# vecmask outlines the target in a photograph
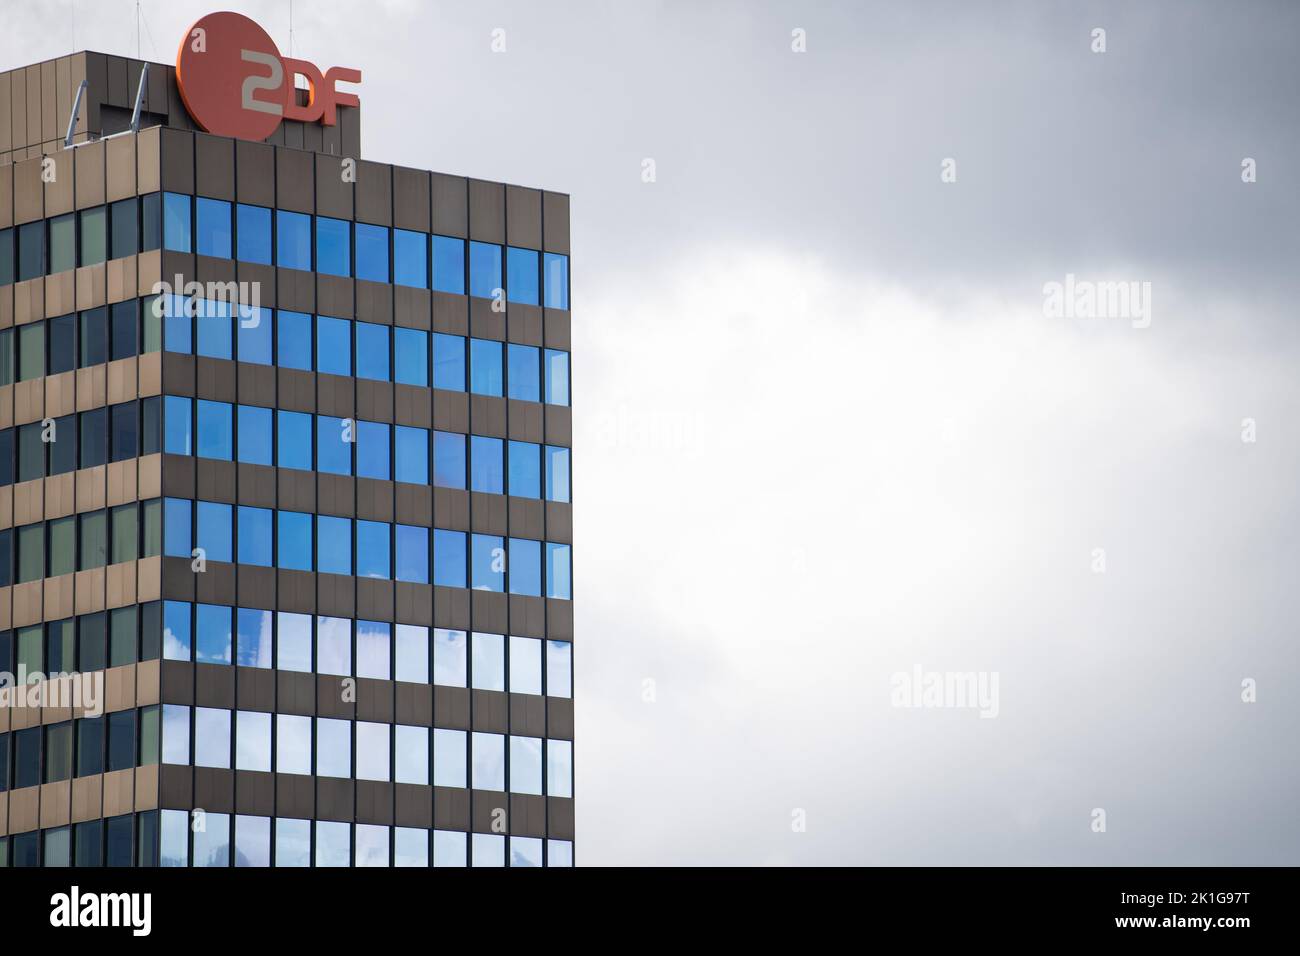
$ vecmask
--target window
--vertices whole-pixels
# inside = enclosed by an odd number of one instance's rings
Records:
[[[429,551],[428,528],[397,524],[395,528],[396,548],[396,580],[417,583],[429,583]]]
[[[473,732],[471,736],[472,770],[471,785],[473,789],[505,791],[505,736],[500,734]]]
[[[73,763],[73,744],[72,721],[49,725],[45,729],[45,752],[44,783],[52,783],[70,779],[72,775]]]
[[[104,263],[107,257],[107,209],[103,206],[83,210],[79,213],[80,241],[80,266],[86,266]]]
[[[227,403],[198,399],[196,403],[197,413],[197,441],[196,445],[198,457],[222,460],[232,460],[233,456],[232,406]]]
[[[196,525],[196,546],[204,550],[207,561],[229,562],[233,561],[232,534],[232,505],[214,502],[197,501],[195,505]]]
[[[547,596],[551,598],[571,599],[571,566],[569,545],[548,542],[546,546],[547,566]]]
[[[429,354],[429,344],[428,333],[418,330],[397,327],[393,329],[394,340],[394,382],[428,388]]]
[[[74,269],[77,264],[76,229],[76,214],[69,213],[50,219],[48,228],[49,242],[49,259],[48,270],[51,275]]]
[[[509,692],[520,693],[538,695],[542,694],[542,641],[536,639],[511,636],[509,640]]]
[[[115,202],[111,206],[111,229],[110,258],[117,259],[136,254],[139,250],[139,232],[137,200],[133,197]]]
[[[502,282],[502,246],[482,242],[470,241],[470,295],[485,298],[496,298],[500,293]]]
[[[465,488],[465,436],[457,432],[433,432],[433,483],[440,488]]]
[[[546,744],[547,768],[547,794],[551,796],[572,797],[572,741],[548,740]]]
[[[281,210],[276,210],[277,254],[277,266],[311,272],[311,219],[309,215]]]
[[[12,284],[14,280],[14,231],[10,228],[0,229],[0,285]]]
[[[244,506],[238,506],[237,514],[238,563],[266,567],[273,566],[272,521],[273,512],[269,509]]]
[[[168,395],[163,397],[163,451],[169,454],[188,455],[192,454],[192,426],[191,419],[192,399]]]
[[[311,371],[312,367],[312,341],[311,316],[304,313],[282,310],[276,310],[277,355],[276,364],[280,367]]]
[[[355,226],[356,268],[356,278],[381,283],[389,283],[389,231],[387,227],[357,222]]]
[[[11,385],[15,380],[15,352],[14,329],[0,330],[0,385]]]
[[[107,316],[104,306],[81,312],[79,317],[80,345],[80,368],[106,363],[108,354],[108,339]]]
[[[231,714],[229,710],[201,707],[195,707],[194,712],[194,747],[195,751],[194,762],[195,766],[226,769],[230,768],[231,748]],[[210,829],[213,823],[210,818],[208,822]]]
[[[39,522],[17,528],[17,583],[40,580],[44,574],[44,524]]]
[[[248,608],[237,608],[236,613],[236,661],[240,666],[263,668],[272,668],[272,624],[273,616],[271,611]]]
[[[357,421],[354,425],[357,442],[357,476],[385,480],[390,479],[390,426],[386,424],[366,421]]]
[[[350,475],[352,471],[352,440],[356,426],[354,421],[321,415],[316,419],[317,431],[317,471],[341,475]]]
[[[136,402],[130,401],[115,405],[109,407],[110,450],[112,462],[136,458],[139,452],[137,412]]]
[[[427,728],[398,724],[395,728],[395,782],[402,783],[424,785],[428,785],[429,761],[429,741]]]
[[[140,197],[141,236],[140,251],[153,251],[162,247],[162,197],[156,192]]]
[[[387,326],[357,321],[355,325],[356,333],[356,377],[385,381],[389,380],[389,339]]]
[[[13,789],[20,789],[40,784],[41,727],[34,727],[12,733],[14,752],[14,770]]]
[[[350,846],[350,836],[351,826],[346,823],[318,821],[316,827],[315,866],[320,867],[348,867],[351,859]]]
[[[532,443],[511,440],[508,444],[509,472],[509,492],[512,496],[534,498],[541,498],[540,461],[540,446]]]
[[[505,664],[505,640],[502,635],[475,632],[472,636],[472,657],[470,671],[473,689],[500,691],[506,691]]]
[[[510,788],[512,792],[538,795],[542,794],[542,740],[538,738],[512,735],[510,739]]]
[[[136,766],[136,712],[132,709],[107,715],[108,724],[107,729],[107,770],[111,772]]]
[[[124,606],[109,611],[109,636],[110,646],[109,667],[116,667],[137,662],[137,648],[139,629],[139,613],[137,605]]]
[[[282,714],[276,714],[276,772],[283,773],[305,775],[311,775],[311,717]]]
[[[433,866],[438,867],[465,867],[467,863],[468,835],[463,832],[438,830],[433,832]]]
[[[427,237],[422,233],[399,229],[393,231],[393,280],[395,284],[420,288],[428,288],[428,270]]]
[[[76,316],[70,314],[50,319],[46,322],[48,345],[48,354],[46,368],[47,374],[54,375],[76,368]]]
[[[570,452],[568,448],[547,445],[544,450],[546,466],[546,498],[551,501],[570,502],[569,466]]]
[[[385,723],[375,723],[356,721],[356,749],[357,759],[356,778],[362,780],[388,781],[390,777],[389,760],[390,756],[389,725]]]
[[[316,216],[316,272],[338,276],[351,276],[350,230],[348,221]]]
[[[568,310],[569,306],[569,289],[568,256],[552,253],[546,253],[543,258],[545,288],[544,293],[544,304],[546,308]]]
[[[46,272],[45,247],[45,225],[43,220],[18,226],[18,280],[23,281],[44,276]]]
[[[275,822],[275,859],[277,867],[309,867],[311,863],[311,820],[277,818]]]
[[[132,299],[114,304],[110,307],[110,359],[115,360],[132,357],[138,354],[139,299]]]
[[[358,620],[356,626],[356,676],[384,680],[390,679],[391,625],[387,623]]]
[[[42,866],[47,867],[68,867],[71,863],[71,833],[68,826],[43,831],[44,848]]]
[[[320,515],[317,519],[318,544],[316,571],[344,575],[352,574],[352,547],[351,532],[351,519]]]
[[[394,867],[428,868],[429,864],[429,835],[427,829],[399,826],[394,828]]]
[[[162,704],[162,752],[161,762],[167,764],[188,764],[190,759],[190,730],[189,707],[184,705]]]
[[[195,299],[194,303],[197,326],[196,347],[197,354],[208,357],[228,360],[233,358],[232,323],[232,313],[229,301],[218,301],[206,299]]]
[[[104,716],[94,718],[84,718],[76,721],[77,739],[76,776],[81,777],[104,773],[104,746],[107,721]]]
[[[511,836],[509,840],[510,862],[510,867],[543,867],[543,839],[532,837]]]
[[[226,606],[205,604],[196,604],[195,609],[195,662],[228,665],[232,663],[232,649],[231,608]]]
[[[464,588],[466,584],[466,536],[464,532],[435,529],[434,534],[434,584],[449,587]]]
[[[244,204],[239,204],[236,208],[236,230],[238,238],[238,249],[237,258],[241,261],[266,265],[271,265],[271,209]]]
[[[434,683],[446,686],[466,687],[468,679],[467,635],[464,631],[435,628],[434,633]]]
[[[272,770],[271,751],[271,713],[240,711],[236,715],[236,744],[235,769],[268,772]]]
[[[98,867],[103,865],[103,833],[104,823],[99,819],[76,824],[74,828],[74,867]]]
[[[501,397],[503,393],[502,386],[502,343],[490,340],[470,339],[470,391],[476,394]]]
[[[52,437],[56,440],[50,442],[48,446],[49,457],[48,472],[51,476],[75,471],[77,462],[77,421],[74,413],[54,419],[55,430]]]
[[[428,431],[420,428],[398,425],[394,427],[395,469],[394,478],[398,481],[424,485],[428,483]]]
[[[508,246],[507,253],[507,279],[508,301],[528,305],[538,305],[540,301],[539,292],[539,255],[536,251]]]
[[[278,444],[277,465],[283,468],[290,468],[308,471],[312,470],[312,415],[305,413],[276,410]]]
[[[394,678],[399,681],[418,683],[429,683],[429,629],[420,625],[397,624],[395,628],[395,661]]]
[[[111,545],[110,564],[117,564],[136,560],[138,556],[138,512],[136,503],[125,504],[110,509],[111,535]]]
[[[508,372],[507,378],[509,384],[508,397],[519,400],[535,402],[540,400],[539,372],[540,366],[540,350],[533,346],[520,345],[511,343],[507,348]]]
[[[48,573],[51,578],[76,572],[76,515],[61,518],[52,520],[47,523],[49,540],[48,545]]]
[[[110,818],[104,821],[106,851],[105,856],[105,865],[109,867],[130,867],[134,864],[133,839],[133,829],[134,815],[130,813]]]
[[[463,295],[465,291],[465,247],[463,239],[435,235],[431,237],[432,281],[432,288],[437,291]]]
[[[237,409],[238,462],[270,466],[273,460],[272,453],[273,444],[272,431],[273,409],[239,405]]]
[[[164,346],[167,351],[188,354],[192,352],[193,344],[193,306],[191,301],[175,294],[159,297],[157,308],[161,308],[163,318],[164,336]]]
[[[467,784],[466,731],[457,730],[435,729],[433,733],[434,743],[434,786],[465,788]]]
[[[58,621],[50,622],[45,625],[45,666],[49,674],[69,673],[78,669],[75,653],[75,619],[68,618]]]
[[[44,428],[39,421],[27,425],[19,426],[17,430],[17,476],[19,483],[44,477],[46,473],[46,443],[43,439]],[[57,438],[57,425],[53,436]]]
[[[391,578],[390,557],[390,526],[386,523],[369,521],[358,519],[356,524],[357,544],[357,576],[384,579]]]
[[[238,319],[236,329],[239,361],[256,364],[271,365],[273,361],[272,338],[272,311],[266,308],[240,304],[237,309]]]
[[[191,657],[192,640],[191,613],[190,604],[183,602],[165,601],[163,611],[163,659],[189,661]]]
[[[500,494],[504,493],[504,474],[503,455],[504,443],[502,439],[473,435],[470,438],[471,455],[470,460],[470,490],[483,493]],[[437,474],[438,456],[438,446],[435,444],[435,474]]]
[[[191,197],[174,193],[163,193],[163,245],[166,250],[187,253],[192,252],[191,239]]]
[[[44,323],[37,322],[21,326],[18,330],[18,381],[25,381],[41,377],[45,374]]]
[[[317,338],[316,365],[317,371],[343,376],[351,376],[351,321],[323,316],[317,316]]]
[[[278,527],[278,549],[276,566],[283,569],[306,571],[313,570],[312,554],[313,556],[312,515],[280,510],[275,513]]]
[[[500,592],[504,592],[505,564],[505,553],[503,537],[492,535],[472,534],[471,585],[472,589]]]
[[[321,776],[343,778],[349,778],[352,772],[351,751],[351,721],[345,720],[318,718],[316,722],[317,742],[316,775]]]
[[[545,387],[545,403],[563,406],[569,405],[569,353],[546,348],[544,355]]]
[[[228,867],[230,852],[230,818],[228,814],[220,813],[207,813],[205,830],[195,829],[193,835],[193,867]]]
[[[355,867],[387,867],[389,858],[389,828],[383,825],[365,824],[357,823],[355,829]]]
[[[200,255],[226,259],[231,258],[231,204],[225,201],[203,197],[195,197],[196,251]]]
[[[241,815],[235,816],[235,845],[234,862],[236,867],[269,867],[271,862],[271,817]]]
[[[466,387],[465,364],[465,337],[433,333],[433,384],[435,388],[458,391],[464,391]]]

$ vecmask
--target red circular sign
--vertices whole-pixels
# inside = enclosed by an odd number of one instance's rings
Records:
[[[182,40],[177,57],[177,80],[182,99],[189,113],[203,129],[213,134],[251,140],[264,140],[276,130],[283,117],[286,98],[286,84],[291,83],[275,42],[256,22],[232,11],[205,15],[193,25]]]

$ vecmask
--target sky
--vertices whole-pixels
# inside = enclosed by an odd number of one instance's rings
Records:
[[[295,4],[293,55],[361,69],[363,157],[572,194],[577,859],[583,865],[1294,864],[1300,861],[1296,727],[1300,441],[1296,326],[1300,129],[1294,118],[1300,7],[1282,2],[1197,3],[420,2]],[[9,4],[0,64],[23,64],[74,50],[70,2]],[[996,708],[895,706],[914,673],[996,677]],[[78,0],[74,47],[135,55],[134,2]],[[1053,315],[1045,286],[1130,282],[1143,296],[1120,315]],[[140,53],[166,62],[204,2],[148,0]],[[230,3],[258,20],[289,54],[289,4]]]

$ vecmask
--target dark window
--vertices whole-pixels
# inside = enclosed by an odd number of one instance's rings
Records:
[[[14,479],[14,439],[15,433],[13,429],[2,429],[0,433],[0,486],[7,486],[12,484]]]
[[[76,776],[81,777],[104,773],[104,743],[106,718],[101,716],[96,718],[84,718],[76,721],[77,733]]]
[[[52,375],[76,369],[76,317],[72,314],[50,319],[47,323],[47,338],[48,344],[47,373]]]
[[[39,845],[40,830],[34,830],[29,832],[11,837],[11,865],[15,867],[36,867],[40,866]]]
[[[0,792],[5,792],[8,788],[9,746],[10,734],[0,734]]]
[[[13,584],[12,546],[12,529],[0,530],[0,587],[6,587]]]
[[[75,651],[74,623],[72,618],[46,623],[46,667],[49,674],[74,672],[76,668]]]
[[[18,226],[18,280],[23,281],[45,275],[45,235],[44,220]]]
[[[107,669],[107,637],[105,616],[103,612],[78,617],[79,670],[83,673]]]
[[[76,470],[77,442],[77,423],[75,413],[54,419],[54,441],[49,444],[49,462],[48,473],[53,476]]]
[[[162,605],[160,601],[154,601],[140,606],[140,642],[140,660],[157,660],[161,654],[161,633]]]
[[[111,406],[110,411],[111,442],[110,442],[112,461],[121,461],[137,457],[139,450],[139,441],[136,402],[132,401]]]
[[[139,300],[131,299],[111,305],[111,359],[116,360],[136,356],[138,351],[138,328]]]
[[[15,365],[15,346],[14,331],[10,329],[0,331],[0,385],[8,385],[14,383]]]
[[[162,431],[161,424],[161,396],[154,396],[141,400],[141,420],[140,455],[150,455],[161,452]]]
[[[77,824],[74,828],[74,865],[78,867],[98,867],[103,865],[103,820],[93,820]]]
[[[108,731],[107,772],[136,767],[136,712],[131,710],[108,714]]]
[[[46,757],[44,783],[53,783],[68,779],[72,776],[73,758],[73,742],[72,721],[61,722],[45,727],[46,745]]]
[[[19,789],[36,785],[40,783],[41,728],[34,727],[12,733],[14,752],[14,764],[13,789]]]
[[[14,235],[12,229],[0,229],[0,285],[11,284],[14,280]]]
[[[107,409],[101,408],[81,413],[80,420],[79,462],[83,469],[105,464],[107,460]]]
[[[161,248],[162,231],[161,200],[160,193],[151,193],[140,198],[141,210],[141,242],[140,247],[142,252],[155,250]]]
[[[117,259],[136,254],[138,250],[138,223],[137,202],[134,197],[113,203],[111,207],[111,225],[112,233],[110,258]]]
[[[45,477],[45,443],[42,439],[42,423],[36,422],[21,426],[17,429],[18,437],[17,447],[18,451],[17,479],[21,482]]]
[[[80,236],[81,266],[87,266],[102,263],[107,257],[107,208],[102,206],[83,210],[80,214]]]
[[[130,867],[133,863],[133,814],[126,814],[105,820],[106,840],[106,851],[105,864],[110,867]]]
[[[76,241],[75,214],[69,214],[53,218],[49,221],[49,272],[53,274],[74,269],[76,265]]]
[[[105,363],[108,355],[107,342],[107,314],[103,306],[80,313],[80,368]]]
[[[137,866],[144,867],[155,867],[159,865],[159,830],[160,818],[158,810],[140,813],[138,819],[138,845]]]

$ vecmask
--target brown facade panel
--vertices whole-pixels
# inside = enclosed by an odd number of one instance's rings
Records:
[[[506,223],[506,235],[505,240],[508,245],[537,250],[542,249],[542,194],[540,190],[508,185],[505,189]]]
[[[543,195],[543,245],[545,250],[566,255],[570,254],[570,199],[568,195],[545,191]]]
[[[463,238],[469,236],[468,195],[468,182],[465,178],[436,173],[432,173],[430,179],[431,185],[432,233]]]
[[[234,140],[197,132],[194,136],[195,181],[195,193],[200,196],[230,201],[235,200],[235,163]]]
[[[355,217],[358,221],[391,227],[393,218],[393,167],[385,164],[363,161],[357,164],[357,174],[355,188]]]

